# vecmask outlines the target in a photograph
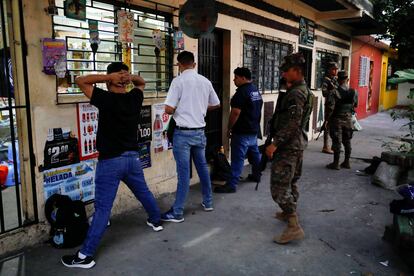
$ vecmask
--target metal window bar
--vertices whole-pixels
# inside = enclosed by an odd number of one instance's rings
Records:
[[[277,93],[279,86],[279,67],[283,57],[291,53],[293,49],[293,45],[286,43],[255,36],[244,34],[243,53],[243,64],[251,70],[252,74],[252,80],[256,85],[259,90],[263,93],[270,90],[270,93]]]
[[[104,72],[105,70],[97,68],[99,63],[103,64],[122,59],[122,48],[117,39],[116,11],[122,8],[126,8],[135,14],[136,27],[135,29],[134,40],[152,39],[151,35],[145,35],[145,31],[149,32],[155,29],[150,26],[158,27],[164,35],[163,40],[167,49],[157,58],[155,54],[142,54],[140,48],[142,45],[155,48],[154,44],[144,43],[132,43],[131,46],[132,55],[134,55],[139,59],[143,57],[151,58],[155,58],[156,62],[137,62],[132,56],[131,71],[141,73],[141,70],[136,70],[136,67],[140,66],[144,67],[153,66],[153,72],[157,77],[157,85],[156,89],[150,89],[146,88],[143,92],[156,92],[156,98],[160,92],[164,98],[168,87],[168,83],[164,88],[163,82],[171,82],[173,74],[173,65],[172,34],[174,30],[172,20],[175,15],[156,10],[151,10],[147,8],[137,7],[123,3],[113,3],[113,1],[87,1],[87,8],[96,11],[100,11],[109,12],[112,16],[113,20],[100,20],[97,18],[92,18],[98,21],[98,27],[100,34],[106,35],[106,39],[101,39],[102,42],[115,43],[113,51],[98,50],[96,56],[91,59],[83,58],[78,59],[68,58],[68,66],[77,62],[81,64],[79,69],[68,69],[69,76],[73,75],[81,75],[85,72]],[[87,23],[82,21],[67,19],[68,24],[64,24],[65,17],[62,17],[63,11],[63,1],[59,7],[59,15],[52,20],[54,33],[60,30],[72,31],[75,33],[84,32],[79,36],[66,36],[68,56],[72,53],[93,55],[89,48],[89,44]],[[79,40],[84,40],[85,49],[70,49],[68,39]],[[76,95],[81,93],[66,91],[64,92],[57,92],[57,103],[59,104],[59,95]],[[98,58],[98,54],[104,54],[113,55],[114,60]],[[71,80],[67,80],[68,86],[76,87]],[[90,69],[82,68],[84,64],[92,65]],[[166,71],[166,80],[159,78]],[[164,6],[176,10],[176,8],[161,4]],[[151,22],[145,24],[144,20],[150,20]],[[146,2],[153,3],[152,1],[144,1]],[[113,39],[108,39],[108,37],[113,37]],[[112,5],[112,9],[108,7]],[[106,25],[106,28],[101,27]],[[151,81],[146,82],[151,84]],[[86,14],[90,17],[93,16]]]
[[[27,122],[28,144],[29,155],[30,173],[31,185],[32,189],[33,211],[34,220],[26,220],[24,223],[25,226],[36,223],[38,223],[37,193],[37,190],[35,178],[35,172],[36,162],[34,153],[32,125],[31,112],[29,112],[31,108],[28,84],[28,80],[27,59],[23,57],[27,56],[27,48],[24,43],[22,49],[23,60],[22,58],[23,72],[23,83],[24,95],[26,102],[26,118]],[[25,29],[23,11],[23,5],[22,0],[19,0],[18,2],[20,30],[20,41],[25,41]]]

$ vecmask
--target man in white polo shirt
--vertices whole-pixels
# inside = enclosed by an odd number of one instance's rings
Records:
[[[177,166],[177,174],[178,182],[175,202],[171,209],[161,216],[161,220],[165,221],[178,222],[184,221],[183,212],[186,199],[189,190],[190,178],[190,155],[192,156],[199,176],[202,187],[202,194],[203,198],[202,205],[205,211],[213,211],[213,205],[211,183],[205,156],[206,138],[204,133],[206,112],[220,107],[220,102],[214,89],[210,81],[203,76],[197,73],[194,69],[195,65],[194,56],[191,52],[183,51],[177,56],[179,70],[181,74],[172,80],[165,103],[165,112],[173,115],[176,125],[173,138],[173,152]]]

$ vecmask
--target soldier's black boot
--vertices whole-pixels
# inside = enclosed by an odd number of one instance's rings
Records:
[[[350,169],[351,169],[350,162],[350,153],[346,151],[345,154],[345,158],[344,160],[340,165],[341,168]]]
[[[340,156],[340,152],[339,151],[335,151],[334,154],[334,161],[326,166],[326,168],[336,170],[340,170],[339,163]]]

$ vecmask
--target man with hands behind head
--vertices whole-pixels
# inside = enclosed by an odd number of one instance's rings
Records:
[[[87,236],[80,250],[74,255],[63,256],[61,261],[67,267],[90,268],[96,265],[93,257],[106,228],[110,215],[113,203],[121,180],[127,185],[141,203],[148,214],[147,224],[155,231],[160,231],[164,228],[160,225],[160,211],[153,195],[147,186],[138,154],[138,127],[143,98],[143,90],[146,82],[138,75],[130,75],[128,66],[121,62],[114,62],[107,66],[107,74],[81,76],[76,79],[76,83],[86,96],[90,99],[90,103],[99,109],[99,115],[97,139],[97,149],[99,153],[99,159],[97,165],[95,179],[95,211],[91,225],[88,231]],[[96,87],[96,83],[106,83],[108,91]]]

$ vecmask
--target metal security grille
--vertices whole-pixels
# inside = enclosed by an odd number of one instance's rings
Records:
[[[116,17],[118,9],[126,9],[134,14],[135,26],[133,43],[128,44],[131,48],[131,73],[139,74],[145,79],[147,84],[144,93],[144,97],[161,97],[165,96],[173,76],[173,55],[172,44],[173,32],[172,15],[164,12],[131,6],[126,7],[114,1],[104,2],[87,0],[86,15],[88,19],[97,20],[101,43],[94,57],[91,47],[90,49],[88,22],[68,18],[64,16],[63,0],[57,0],[58,15],[53,16],[53,30],[55,38],[66,40],[67,54],[67,77],[63,79],[58,79],[57,95],[80,94],[81,92],[74,82],[77,76],[94,73],[104,73],[109,63],[122,60],[122,45],[118,42],[117,21]],[[151,33],[156,28],[162,32],[165,49],[157,54]]]
[[[24,143],[28,144],[29,151],[33,153],[33,145],[31,137],[31,130],[30,103],[28,95],[28,91],[19,91],[18,97],[16,97],[16,85],[13,73],[15,63],[12,57],[13,45],[14,41],[11,35],[16,35],[11,32],[16,22],[12,22],[11,15],[10,4],[10,0],[0,0],[0,115],[0,222],[0,234],[37,222],[38,218],[37,212],[36,189],[33,167],[34,162],[32,154],[30,158],[30,171],[25,172],[32,177],[25,177],[21,173],[22,167],[20,161],[19,147]],[[23,58],[23,68],[25,72],[24,78],[20,82],[22,87],[27,85],[27,74],[25,61]],[[27,125],[20,123],[24,116],[27,121]],[[19,40],[24,41],[23,37],[24,29],[20,34]],[[16,57],[18,47],[14,48]],[[26,133],[25,138],[21,133]],[[30,178],[31,182],[25,183]],[[21,10],[21,1],[19,4]],[[22,20],[19,25],[22,26]],[[24,126],[24,129],[19,127]]]
[[[280,76],[279,67],[284,57],[292,52],[293,47],[289,44],[249,35],[244,35],[243,61],[243,65],[251,70],[252,74],[252,79],[258,88],[263,93],[269,92],[270,93],[274,93],[278,91],[279,87],[279,82]]]
[[[221,103],[223,100],[223,36],[222,32],[216,30],[213,32],[203,36],[199,39],[198,48],[198,72],[210,80]],[[205,133],[207,138],[206,155],[207,159],[210,159],[215,152],[219,149],[222,144],[222,108],[214,110],[208,112],[206,118],[206,126]]]

